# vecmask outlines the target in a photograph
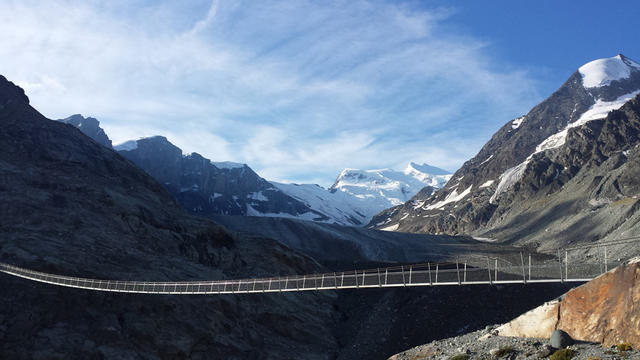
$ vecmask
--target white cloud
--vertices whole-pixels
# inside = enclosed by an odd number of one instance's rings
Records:
[[[477,151],[499,125],[520,114],[540,99],[527,73],[521,70],[504,70],[505,65],[490,55],[487,44],[443,26],[451,12],[447,9],[424,10],[385,2],[354,1],[320,2],[313,1],[249,2],[200,1],[187,3],[137,1],[119,4],[107,1],[81,2],[58,0],[42,2],[28,0],[0,2],[0,72],[25,87],[33,105],[49,117],[60,118],[76,112],[99,118],[114,142],[160,133],[188,152],[195,151],[213,159],[246,162],[265,177],[299,182],[314,179],[327,186],[343,167],[390,167],[416,159],[453,170]]]

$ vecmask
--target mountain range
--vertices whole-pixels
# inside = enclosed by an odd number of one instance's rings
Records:
[[[638,142],[634,99],[640,92],[640,65],[621,54],[614,57],[595,60],[580,67],[557,91],[526,114],[508,122],[493,135],[477,154],[452,175],[438,168],[410,163],[404,171],[344,169],[329,189],[310,184],[282,184],[262,179],[246,165],[230,163],[214,163],[197,154],[186,155],[162,137],[130,141],[115,147],[118,151],[164,184],[185,208],[192,213],[284,217],[330,223],[361,226],[390,231],[473,236],[482,240],[534,245],[542,248],[575,242],[622,238],[635,231],[636,201],[635,182],[627,178],[636,171],[632,155]],[[75,115],[62,121],[72,124],[105,146],[109,145],[95,119]]]
[[[82,116],[78,114],[58,121],[73,125],[100,144],[115,150],[154,177],[191,213],[205,215],[235,215],[291,218],[344,225],[361,226],[367,225],[374,215],[390,207],[404,203],[426,186],[432,191],[443,186],[452,174],[444,170],[425,164],[410,163],[403,172],[388,169],[376,170],[344,169],[329,190],[315,184],[289,184],[267,181],[252,170],[248,165],[231,162],[214,162],[196,153],[186,155],[165,137],[157,136],[127,141],[112,147],[111,142],[95,118]]]
[[[432,194],[420,193],[406,203],[384,211],[373,218],[369,227],[408,232],[440,234],[468,234],[484,240],[533,245],[542,249],[577,242],[624,238],[636,232],[640,218],[638,207],[640,168],[638,162],[639,124],[640,65],[623,55],[592,61],[579,68],[556,92],[524,115],[508,122],[493,135],[477,154],[460,168],[443,188]]]

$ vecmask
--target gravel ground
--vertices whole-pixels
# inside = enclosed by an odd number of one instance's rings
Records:
[[[436,341],[413,348],[390,358],[390,360],[413,360],[428,359],[447,360],[455,358],[461,360],[466,359],[470,360],[477,359],[508,359],[512,360],[527,359],[548,359],[555,350],[549,344],[548,339],[519,338],[496,336],[495,328],[499,325],[494,325],[484,329],[456,337]],[[640,359],[640,351],[634,350],[624,352],[609,348],[604,348],[598,343],[577,342],[568,348],[574,350],[574,359],[585,360],[625,359],[636,360]],[[498,353],[502,350],[503,354]],[[463,355],[458,357],[455,355]]]

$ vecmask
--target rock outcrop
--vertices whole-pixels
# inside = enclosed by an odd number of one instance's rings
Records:
[[[623,343],[629,343],[635,348],[640,348],[640,263],[636,262],[616,268],[585,284],[566,293],[560,300],[548,303],[522,315],[497,329],[498,333],[502,336],[548,338],[554,330],[559,329],[568,333],[573,339],[601,343],[606,346]]]
[[[96,119],[92,117],[86,117],[86,118],[79,114],[76,114],[63,119],[58,119],[57,121],[71,125],[79,129],[83,133],[98,143],[108,148],[112,148],[112,143],[111,141],[105,132],[100,126],[100,122]]]

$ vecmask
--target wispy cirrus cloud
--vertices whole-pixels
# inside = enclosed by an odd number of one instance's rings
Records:
[[[422,8],[417,4],[362,0],[321,2],[311,1],[197,1],[181,4],[173,2],[33,1],[8,1],[0,4],[0,72],[24,86],[35,107],[54,119],[78,112],[99,118],[114,142],[161,133],[188,152],[195,151],[213,159],[246,162],[266,178],[282,181],[317,182],[327,186],[342,168],[398,167],[409,161],[422,161],[453,170],[475,153],[497,127],[540,100],[534,81],[523,71],[492,57],[487,43],[459,32],[447,22],[454,10]]]

